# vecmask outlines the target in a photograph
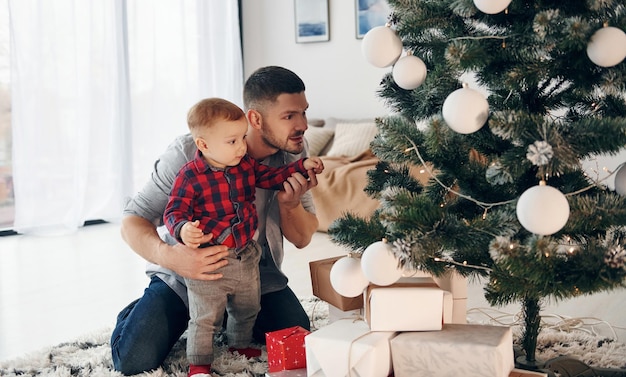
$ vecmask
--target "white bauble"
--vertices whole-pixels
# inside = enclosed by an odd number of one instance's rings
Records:
[[[482,12],[488,14],[496,14],[501,12],[505,10],[511,2],[511,0],[474,0],[475,6]]]
[[[525,191],[519,198],[516,209],[517,217],[522,226],[529,231],[535,234],[542,235],[550,235],[556,233],[564,227],[569,217],[570,209],[569,204],[564,194],[554,187],[548,186],[542,182],[542,184],[532,187]]]
[[[595,32],[592,36],[587,46],[587,54],[590,60],[595,64],[601,67],[611,67],[616,65],[623,61],[626,57],[626,33],[620,29],[615,27],[603,27]]]
[[[387,26],[379,26],[371,29],[365,34],[362,43],[362,52],[368,62],[376,67],[383,68],[393,65],[399,58],[402,52],[402,42],[394,30]]]
[[[386,242],[378,241],[368,246],[363,253],[361,259],[361,267],[366,278],[372,283],[381,286],[386,286],[395,283],[402,276],[403,270],[399,265],[398,261],[390,247]]]
[[[392,71],[392,75],[394,80],[398,86],[406,90],[411,90],[420,86],[425,80],[427,73],[427,68],[424,62],[418,57],[411,55],[407,55],[407,56],[400,58],[395,64]]]
[[[356,297],[362,294],[369,283],[368,279],[365,276],[361,267],[361,263],[358,258],[348,257],[344,257],[337,260],[333,265],[330,272],[330,281],[334,290],[341,295],[347,297]]]
[[[619,168],[615,175],[615,183],[614,181],[615,190],[618,194],[626,196],[626,163]]]
[[[483,94],[476,90],[464,86],[464,87],[454,91],[445,99],[442,109],[442,114],[445,121],[450,128],[459,133],[464,134],[469,134],[478,131],[485,123],[489,114],[489,105]]]

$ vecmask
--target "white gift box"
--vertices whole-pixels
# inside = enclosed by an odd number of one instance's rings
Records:
[[[431,278],[404,278],[392,285],[383,287],[370,285],[365,292],[365,312],[366,319],[372,331],[426,331],[441,330],[443,323],[452,323],[453,294],[439,288]]]
[[[396,332],[371,332],[367,324],[363,320],[341,319],[308,335],[305,340],[307,371],[307,377],[344,377],[348,376],[373,377],[387,377],[392,370],[391,354],[389,341],[395,336]]]
[[[307,377],[307,372],[306,368],[302,368],[300,369],[286,370],[275,372],[267,372],[264,377]]]
[[[439,331],[402,333],[391,340],[393,367],[395,377],[415,377],[424,376],[455,377],[459,376],[470,377],[508,377],[514,366],[512,334],[510,327],[483,325],[447,324]]]
[[[334,306],[335,305],[328,304],[329,313],[328,318],[328,325],[338,320],[343,319],[349,319],[362,318],[363,314],[363,309],[356,309],[352,310],[344,311]]]
[[[463,324],[467,323],[467,299],[468,293],[467,278],[453,271],[449,271],[445,274],[438,277],[434,276],[432,277],[434,281],[442,290],[450,292],[452,295],[453,302],[452,307],[452,317],[451,322],[445,321],[445,323],[452,323]]]

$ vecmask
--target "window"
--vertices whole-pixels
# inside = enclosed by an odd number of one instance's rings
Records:
[[[12,227],[14,218],[14,200],[12,180],[12,145],[11,122],[10,67],[10,44],[9,31],[8,0],[0,0],[0,230],[8,229]]]
[[[0,88],[11,77],[10,89],[11,99],[0,97],[0,109],[9,108],[12,121],[0,124],[0,230],[10,229],[23,234],[66,234],[92,220],[118,221],[126,198],[135,193],[149,176],[152,163],[175,137],[188,131],[185,120],[188,108],[201,98],[216,96],[240,103],[243,84],[237,2],[224,2],[149,0],[81,1],[77,0],[31,1],[0,0]]]

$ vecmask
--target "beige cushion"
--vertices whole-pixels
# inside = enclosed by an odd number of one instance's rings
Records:
[[[305,132],[304,136],[308,143],[309,151],[309,156],[319,156],[332,139],[334,134],[334,130],[330,129],[321,128],[315,127],[309,127]]]
[[[344,123],[375,123],[375,118],[338,118],[330,117],[325,119],[324,124],[324,128],[336,129],[337,124]]]
[[[363,123],[337,123],[335,130],[335,135],[333,143],[327,154],[328,156],[347,157],[355,156],[363,152],[368,149],[371,142],[377,134],[378,130],[375,123],[371,122],[367,122]]]

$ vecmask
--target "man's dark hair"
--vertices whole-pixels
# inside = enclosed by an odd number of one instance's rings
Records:
[[[298,75],[291,71],[285,68],[277,66],[267,66],[258,69],[249,76],[244,85],[243,96],[245,109],[260,109],[264,103],[270,102],[274,102],[281,93],[293,94],[305,91],[305,85]]]

